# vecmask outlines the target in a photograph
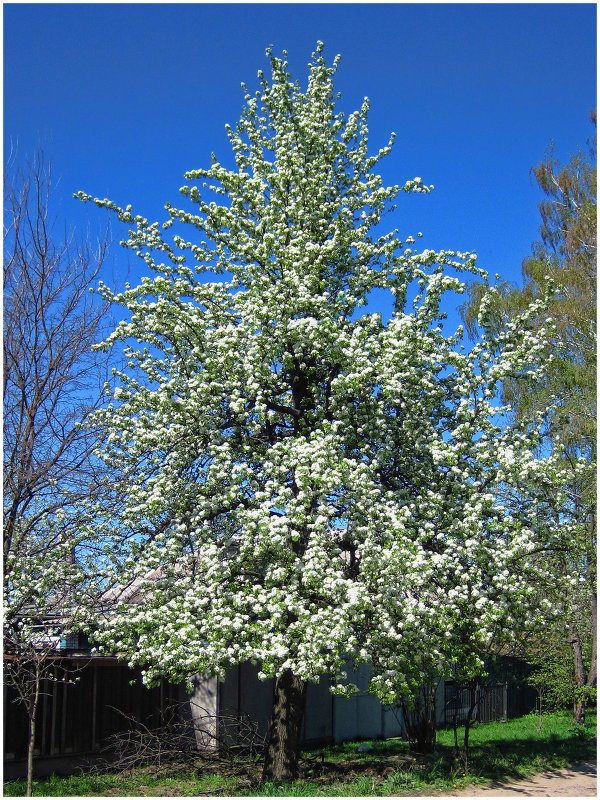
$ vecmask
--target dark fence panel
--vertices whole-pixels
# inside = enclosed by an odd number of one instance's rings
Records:
[[[477,702],[472,715],[472,721],[487,722],[507,718],[508,708],[508,684],[499,685],[489,686],[484,685],[477,690],[478,694]],[[456,716],[457,724],[463,724],[466,720],[468,712],[472,702],[473,690],[464,687],[458,686],[452,682],[445,682],[444,725],[452,725]]]
[[[70,756],[98,753],[112,734],[126,730],[131,726],[124,714],[150,727],[158,724],[160,715],[169,705],[178,702],[178,688],[165,681],[159,686],[151,689],[142,686],[140,673],[107,657],[82,661],[77,659],[62,659],[57,664],[56,674],[58,681],[43,681],[41,701],[38,712],[35,745],[35,758]],[[16,696],[10,687],[5,687],[4,714],[4,763],[21,761],[26,758],[28,723],[25,707],[16,701]],[[59,679],[65,676],[68,682]]]
[[[537,697],[537,692],[533,687],[523,682],[515,685],[509,685],[508,700],[508,718],[515,718],[530,713],[536,709]]]
[[[480,697],[472,717],[473,721],[485,722],[513,718],[525,715],[535,709],[536,703],[536,694],[533,688],[523,683],[502,683],[491,685],[483,685],[480,689]],[[464,724],[471,702],[471,690],[448,681],[445,685],[445,696],[443,720],[445,725],[453,724],[455,712],[458,724]]]

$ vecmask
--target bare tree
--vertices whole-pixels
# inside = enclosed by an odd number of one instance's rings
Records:
[[[101,401],[108,366],[105,354],[92,352],[91,346],[100,339],[107,306],[91,293],[106,253],[108,236],[94,248],[68,231],[58,236],[58,220],[51,215],[52,168],[41,153],[21,168],[14,159],[4,168],[4,293],[3,392],[4,424],[3,487],[4,619],[5,677],[29,715],[28,796],[31,792],[35,721],[42,683],[55,677],[57,630],[67,631],[74,626],[76,614],[71,598],[72,584],[83,576],[77,558],[80,524],[78,508],[83,499],[100,491],[104,481],[102,466],[93,457],[98,435],[84,423]]]

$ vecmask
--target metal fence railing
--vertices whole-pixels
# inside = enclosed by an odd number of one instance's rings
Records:
[[[482,685],[476,688],[466,687],[458,685],[453,682],[446,682],[444,693],[444,725],[452,725],[455,719],[458,724],[464,723],[471,705],[475,702],[475,706],[472,716],[472,720],[481,722],[494,721],[507,718],[508,710],[508,684]]]

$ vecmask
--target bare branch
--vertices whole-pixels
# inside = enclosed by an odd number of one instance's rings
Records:
[[[92,411],[100,405],[108,372],[108,355],[92,353],[91,346],[102,337],[107,305],[91,294],[108,248],[108,235],[95,247],[71,233],[56,235],[57,221],[52,214],[52,171],[42,152],[21,168],[13,158],[4,168],[4,293],[3,398],[4,418],[3,479],[4,624],[4,650],[7,655],[5,681],[15,690],[29,717],[28,789],[30,796],[37,709],[44,682],[57,680],[56,626],[69,631],[77,614],[72,601],[72,589],[77,573],[76,550],[81,522],[75,510],[80,502],[101,490],[104,466],[93,457],[101,434],[85,425]]]

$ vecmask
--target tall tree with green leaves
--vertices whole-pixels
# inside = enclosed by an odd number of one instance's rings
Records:
[[[539,204],[541,240],[532,245],[532,255],[523,261],[523,287],[506,282],[498,287],[488,308],[486,323],[497,329],[516,318],[521,311],[553,285],[554,293],[538,325],[546,325],[546,315],[552,318],[552,326],[545,353],[549,365],[544,380],[532,386],[517,376],[509,376],[503,383],[503,398],[512,405],[515,419],[521,422],[536,414],[543,414],[545,423],[544,447],[555,452],[561,459],[569,477],[561,492],[550,486],[534,487],[537,495],[546,499],[545,525],[561,530],[567,520],[572,524],[555,551],[553,561],[548,567],[562,577],[562,588],[555,599],[563,609],[563,646],[572,650],[572,693],[575,722],[583,722],[586,703],[596,684],[596,521],[595,514],[596,434],[596,363],[597,341],[596,307],[597,251],[596,136],[588,142],[588,151],[577,151],[563,166],[557,161],[551,147],[546,158],[531,171],[545,196]],[[469,299],[462,307],[462,314],[471,334],[476,335],[481,300],[488,288],[483,282],[475,282],[469,288]]]
[[[461,349],[461,331],[444,335],[440,305],[444,292],[464,290],[458,272],[481,274],[471,253],[414,249],[415,238],[380,231],[384,215],[403,194],[430,191],[420,178],[387,187],[374,169],[393,144],[368,155],[368,101],[347,117],[337,110],[332,81],[339,60],[327,66],[320,43],[310,62],[307,90],[291,80],[285,60],[270,55],[271,80],[259,72],[260,90],[247,96],[240,123],[228,131],[236,166],[213,165],[186,173],[183,209],[167,204],[168,218],[162,226],[108,200],[94,200],[131,227],[125,245],[138,254],[151,273],[136,287],[104,295],[125,309],[127,317],[104,344],[124,347],[127,363],[111,402],[94,419],[107,433],[103,457],[123,482],[116,484],[114,502],[93,515],[101,536],[111,539],[101,580],[114,588],[113,606],[95,618],[97,641],[143,668],[147,683],[166,675],[180,681],[206,670],[219,675],[236,663],[255,662],[261,679],[276,679],[263,777],[280,780],[295,777],[307,682],[329,675],[334,692],[351,691],[343,669],[347,659],[372,665],[370,690],[389,703],[436,676],[479,674],[482,648],[537,620],[531,538],[536,509],[518,515],[494,500],[488,486],[498,481],[513,486],[522,472],[532,480],[550,466],[531,457],[531,430],[500,427],[494,400],[500,380],[539,360],[544,336],[530,329],[542,303],[533,304],[499,343],[485,335],[469,353]],[[390,320],[364,309],[373,289],[387,291],[396,304]],[[126,598],[133,582],[142,601],[134,606]]]

